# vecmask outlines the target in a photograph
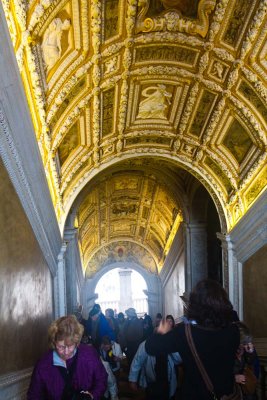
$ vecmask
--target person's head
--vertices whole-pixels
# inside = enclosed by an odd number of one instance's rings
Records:
[[[246,344],[252,342],[252,336],[250,332],[248,327],[242,322],[240,321],[235,322],[235,324],[238,328],[240,333],[240,343],[242,344]]]
[[[174,319],[172,315],[167,315],[166,318],[166,322],[172,327],[170,328],[174,328],[175,324],[175,323]]]
[[[213,328],[218,328],[226,326],[232,322],[232,312],[233,308],[231,302],[229,301],[227,293],[219,283],[210,279],[199,281],[190,294],[187,315],[188,319],[194,320],[201,326]]]
[[[107,336],[103,336],[101,342],[101,347],[104,351],[108,352],[112,348],[112,344],[110,338]]]
[[[251,352],[253,339],[248,327],[242,322],[240,321],[235,322],[235,323],[239,330],[240,336],[240,347],[246,351]]]
[[[117,316],[117,317],[119,321],[119,322],[123,322],[125,319],[124,314],[121,312],[119,312]]]
[[[146,314],[144,317],[144,326],[150,327],[153,326],[152,319],[149,315]]]
[[[136,310],[133,308],[127,308],[129,309],[125,310],[125,313],[129,319],[132,319],[137,317]]]
[[[158,327],[162,319],[162,314],[161,313],[157,313],[156,315],[155,322],[155,327]]]
[[[94,305],[90,312],[89,311],[89,316],[93,321],[97,320],[97,319],[99,316],[101,312],[101,309],[99,304],[94,304]]]
[[[84,331],[84,327],[78,322],[77,318],[73,315],[69,315],[60,318],[53,322],[50,326],[48,330],[48,338],[50,347],[56,351],[61,359],[65,360],[69,359],[74,356],[75,351],[81,340]]]
[[[114,318],[114,313],[113,309],[109,308],[105,310],[105,314],[106,318]]]

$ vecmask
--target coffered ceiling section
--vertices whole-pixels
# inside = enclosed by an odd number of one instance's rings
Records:
[[[266,13],[267,1],[247,0],[127,0],[2,0],[24,85],[58,220],[62,225],[74,199],[99,168],[103,169],[117,160],[129,158],[134,154],[145,156],[160,155],[175,162],[192,173],[198,174],[217,196],[226,216],[228,230],[232,228],[267,186],[266,146],[267,110],[267,50],[266,39],[267,17]],[[136,227],[130,219],[147,211],[138,193],[145,197],[149,179],[130,176],[128,185],[133,185],[132,194],[126,204],[118,181],[114,178],[109,189],[104,184],[90,194],[87,200],[91,210],[97,210],[96,216],[80,209],[79,217],[82,221],[81,235],[89,235],[88,230],[92,223],[96,224],[99,217],[110,220],[109,232],[99,231],[98,237],[93,235],[92,240],[100,242],[126,233],[135,240],[143,229],[144,244],[154,233],[152,226],[147,229],[142,222]],[[149,217],[156,220],[159,214],[155,205],[159,202],[161,190],[159,185],[149,200],[153,207],[148,209]],[[114,202],[106,214],[102,216],[101,199],[106,202],[108,190],[112,191]],[[171,226],[166,221],[166,228],[158,228],[155,243],[162,241]],[[93,245],[89,243],[83,250],[85,259]],[[161,254],[156,245],[152,250],[160,260]],[[122,222],[127,212],[127,223]],[[163,241],[158,248],[164,249]],[[121,217],[121,224],[116,224]]]
[[[159,272],[176,233],[182,220],[182,214],[177,198],[160,177],[146,171],[126,170],[122,172],[114,172],[96,180],[78,208],[76,224],[79,228],[79,240],[83,263],[89,277],[96,272],[100,267],[116,261],[123,261],[134,262],[143,266],[153,273]]]

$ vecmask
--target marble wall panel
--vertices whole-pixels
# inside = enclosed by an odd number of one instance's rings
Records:
[[[30,225],[7,173],[1,159],[0,160],[0,286],[0,330],[1,334],[0,349],[1,358],[0,369],[0,375],[22,370],[31,367],[46,349],[47,345],[47,328],[52,319],[53,306],[52,301],[52,279],[44,258]]]
[[[267,281],[267,270],[266,266],[267,252],[267,245],[265,245],[248,259],[243,266],[243,290],[244,316],[244,320],[250,329],[254,337],[262,338],[267,336],[267,323],[266,319],[267,311],[266,295]]]

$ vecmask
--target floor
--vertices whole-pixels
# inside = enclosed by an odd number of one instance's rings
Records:
[[[127,365],[126,360],[121,364],[121,368],[118,387],[119,393],[119,399],[122,400],[128,400],[132,399],[137,400],[145,400],[145,394],[144,390],[140,389],[136,392],[132,391],[130,387],[129,388],[128,375],[128,369]]]

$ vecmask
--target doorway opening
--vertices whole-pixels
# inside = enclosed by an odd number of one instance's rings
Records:
[[[115,315],[121,312],[125,313],[125,310],[130,307],[135,308],[138,316],[142,316],[146,313],[148,313],[148,305],[147,296],[145,293],[147,286],[145,280],[140,273],[132,269],[126,268],[115,268],[101,277],[96,287],[95,292],[98,296],[97,302],[99,303],[103,312],[108,308],[110,308],[114,310]]]

